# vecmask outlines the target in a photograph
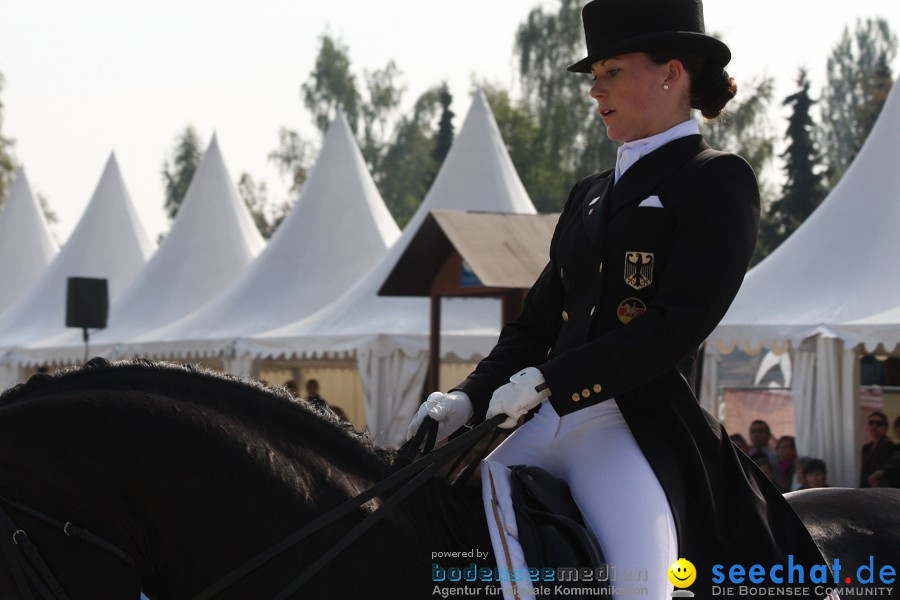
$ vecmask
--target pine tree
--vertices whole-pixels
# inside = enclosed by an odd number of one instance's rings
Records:
[[[454,128],[452,120],[455,115],[450,108],[452,101],[452,96],[445,87],[440,94],[440,101],[442,109],[434,149],[432,155],[437,164],[442,164],[444,159],[447,155],[454,139]]]
[[[772,203],[769,216],[760,232],[760,243],[771,251],[793,233],[821,202],[824,196],[822,177],[818,169],[821,159],[814,137],[814,125],[810,112],[814,103],[809,94],[810,83],[805,69],[800,69],[797,81],[798,91],[785,99],[783,105],[793,107],[786,132],[788,143],[786,150],[782,155],[786,176],[782,189],[781,197]]]

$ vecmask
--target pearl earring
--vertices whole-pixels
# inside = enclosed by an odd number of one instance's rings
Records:
[[[669,83],[668,85],[667,83],[663,85],[663,89],[664,91],[668,91],[669,89]]]

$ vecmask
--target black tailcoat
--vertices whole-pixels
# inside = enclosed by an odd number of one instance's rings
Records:
[[[721,319],[740,287],[755,245],[759,218],[759,191],[752,168],[739,156],[711,150],[699,134],[675,140],[641,158],[614,184],[611,170],[579,181],[571,191],[551,241],[550,261],[526,297],[522,314],[503,328],[497,345],[459,387],[472,398],[477,418],[483,417],[493,391],[519,369],[533,365],[542,372],[552,393],[551,402],[560,416],[614,398],[673,507],[679,539],[679,555],[695,564],[699,576],[690,589],[701,597],[708,596],[712,565],[742,565],[786,563],[790,553],[795,564],[825,564],[798,517],[776,489],[746,456],[734,447],[720,423],[700,407],[685,375],[691,370],[698,348]],[[610,489],[609,494],[635,494],[641,491]],[[588,457],[584,460],[616,460],[612,457]],[[662,207],[639,205],[657,203],[650,196],[657,196]]]

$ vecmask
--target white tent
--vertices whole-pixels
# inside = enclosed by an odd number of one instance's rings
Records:
[[[365,393],[367,423],[372,433],[381,443],[396,443],[404,437],[409,418],[419,401],[426,372],[430,311],[428,298],[381,297],[376,294],[424,218],[433,209],[474,210],[535,214],[535,210],[517,175],[483,94],[479,91],[431,189],[396,244],[361,280],[330,306],[303,320],[238,342],[237,350],[252,358],[355,356]],[[499,301],[486,299],[451,299],[444,302],[442,326],[442,350],[463,359],[475,359],[487,352],[496,340],[500,323]]]
[[[778,249],[748,273],[735,302],[708,341],[704,377],[704,403],[716,399],[716,353],[730,353],[738,344],[752,353],[764,347],[780,352],[790,349],[793,354],[795,427],[799,452],[826,460],[831,483],[855,486],[859,451],[858,426],[859,350],[856,345],[862,341],[872,347],[885,342],[891,349],[900,338],[884,326],[888,323],[899,324],[897,311],[871,317],[900,306],[900,278],[894,275],[900,242],[896,224],[900,223],[900,174],[894,153],[900,126],[900,86],[895,85],[870,135],[845,175],[816,211]]]
[[[229,175],[215,135],[198,166],[171,228],[158,250],[127,289],[112,303],[107,328],[94,335],[91,342],[92,354],[120,358],[129,357],[139,353],[130,347],[130,342],[142,334],[172,322],[201,307],[235,281],[249,263],[259,254],[265,243]],[[31,347],[27,350],[33,360],[69,361],[77,359],[79,348],[75,337],[70,334]]]
[[[142,354],[158,357],[185,356],[218,356],[231,351],[234,341],[242,335],[256,333],[294,322],[317,311],[339,296],[363,276],[399,237],[400,232],[377,190],[344,116],[340,112],[329,127],[316,163],[295,205],[265,249],[234,283],[212,301],[191,314],[161,329],[150,332],[136,339],[132,347]]]
[[[58,246],[52,236],[41,208],[33,196],[24,169],[19,168],[0,213],[0,283],[0,314],[9,307],[36,282],[39,277],[58,252]]]
[[[66,335],[65,320],[67,277],[91,277],[107,279],[110,299],[112,303],[132,281],[155,249],[155,244],[149,239],[138,217],[126,188],[115,156],[111,153],[95,191],[76,227],[60,251],[35,284],[12,306],[0,316],[0,364],[5,366],[0,375],[0,387],[5,387],[21,377],[18,366],[45,362],[41,358],[34,362],[21,353],[24,348],[48,339]],[[76,349],[75,358],[82,357]]]

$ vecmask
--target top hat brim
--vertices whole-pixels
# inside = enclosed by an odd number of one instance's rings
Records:
[[[731,53],[727,45],[715,38],[701,33],[676,31],[653,33],[636,36],[607,45],[590,53],[587,57],[569,66],[567,70],[571,72],[590,73],[591,67],[596,61],[632,52],[644,52],[662,48],[675,50],[682,49],[696,51],[722,68],[731,60]]]

